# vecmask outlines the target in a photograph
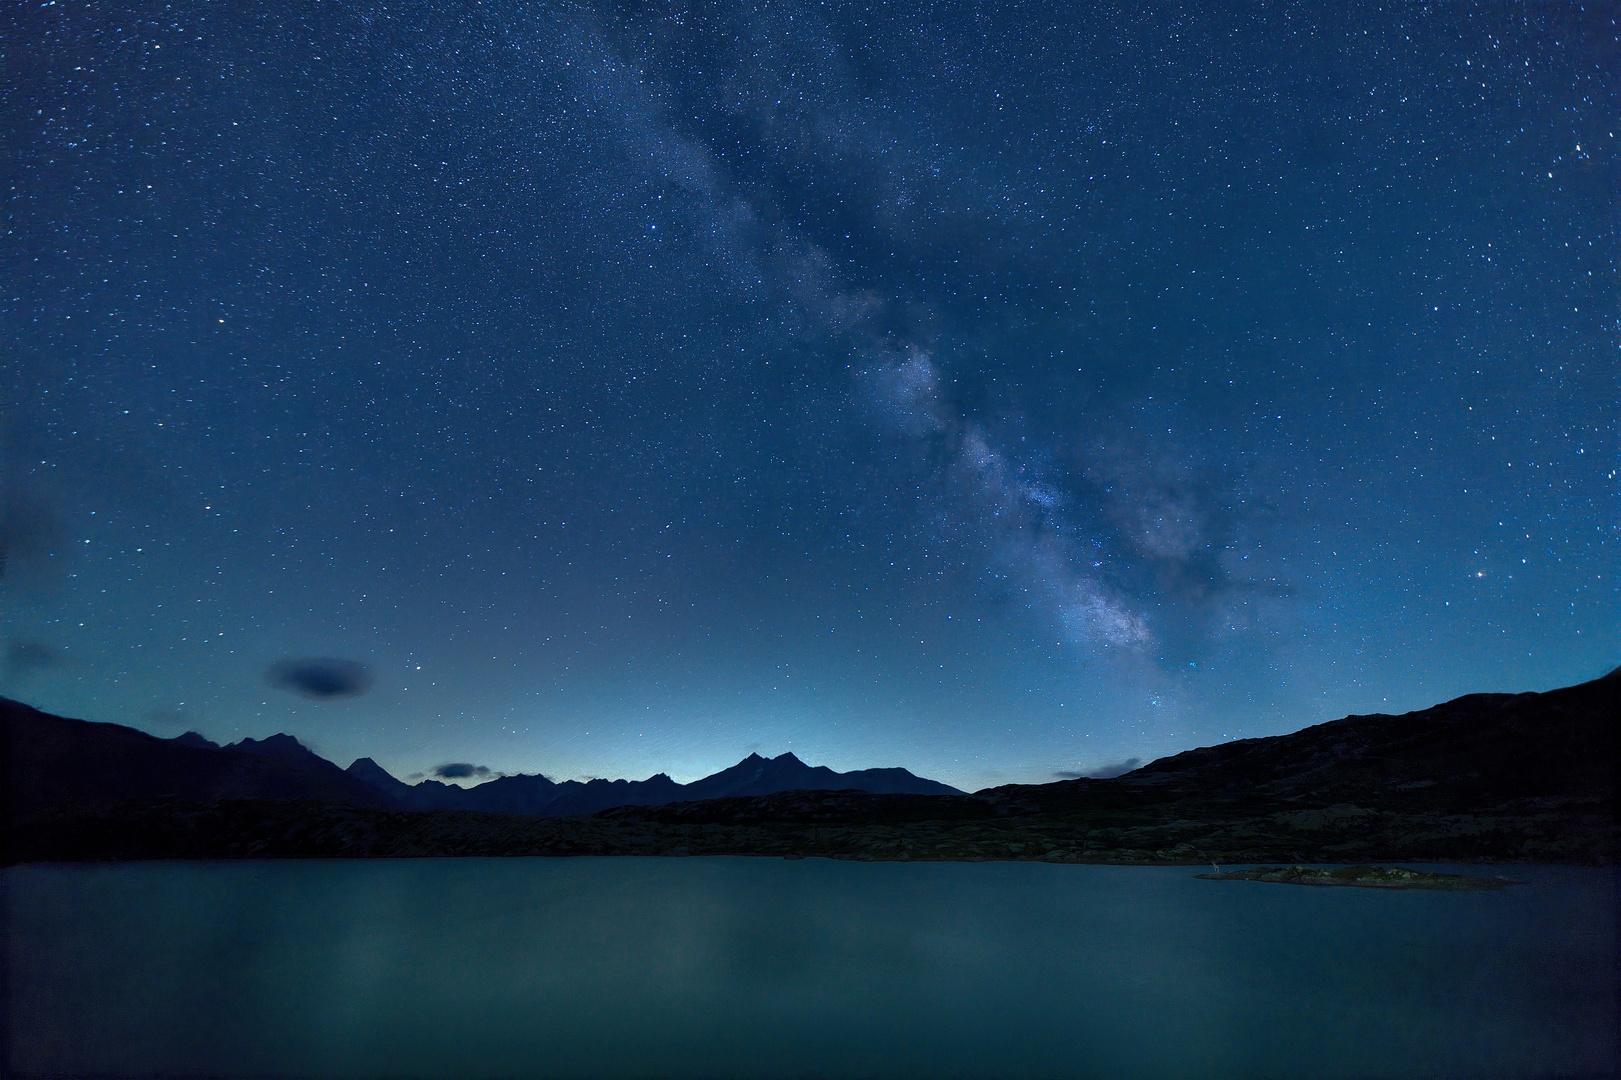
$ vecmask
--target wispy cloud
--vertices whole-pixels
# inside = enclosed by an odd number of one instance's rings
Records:
[[[14,638],[7,643],[4,653],[4,659],[0,666],[0,684],[7,685],[20,681],[32,674],[53,668],[64,662],[63,654],[51,646],[36,640],[24,638]]]
[[[1054,776],[1060,779],[1077,779],[1081,778],[1098,779],[1111,778],[1129,773],[1142,765],[1141,758],[1133,757],[1123,761],[1102,765],[1086,771],[1055,771]]]

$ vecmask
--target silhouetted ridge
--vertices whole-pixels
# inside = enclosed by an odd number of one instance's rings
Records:
[[[507,776],[467,789],[425,782],[408,789],[413,806],[569,816],[591,814],[618,806],[649,806],[736,796],[756,796],[794,790],[857,790],[871,793],[962,794],[957,789],[913,775],[905,769],[893,768],[839,773],[822,766],[809,767],[790,752],[769,760],[753,752],[736,765],[683,786],[661,772],[643,781],[605,780],[553,782],[542,776]]]
[[[410,790],[409,786],[396,778],[385,770],[369,757],[356,759],[345,771],[380,792],[393,796]]]
[[[1621,724],[1621,675],[1613,671],[1599,679],[1542,693],[1466,695],[1430,708],[1400,715],[1354,715],[1278,736],[1238,740],[1170,755],[1111,780],[1070,780],[1048,785],[1000,787],[978,794],[1032,800],[1046,807],[1085,798],[1104,784],[1111,790],[1175,792],[1179,797],[1218,797],[1357,804],[1366,807],[1423,803],[1429,806],[1484,808],[1523,798],[1615,798],[1617,778],[1617,729]]]
[[[0,776],[6,813],[14,820],[50,807],[103,804],[162,797],[201,801],[229,798],[308,799],[368,806],[387,805],[376,791],[284,735],[221,748],[198,736],[164,740],[124,726],[58,717],[0,697]]]
[[[185,746],[206,749],[218,749],[219,745],[194,731],[189,731],[173,738],[169,741]]]
[[[216,748],[190,739],[162,740],[128,728],[59,718],[1,698],[0,780],[5,794],[7,859],[520,854],[811,854],[863,859],[1041,859],[1072,862],[1445,861],[1462,859],[1615,862],[1621,855],[1616,809],[1621,673],[1541,694],[1474,694],[1402,716],[1351,716],[1278,737],[1242,740],[1173,755],[1118,777],[988,789],[969,796],[895,768],[838,773],[785,754],[768,759],[752,753],[738,764],[685,786],[660,773],[643,781],[554,782],[543,776],[508,776],[468,789],[431,780],[406,786],[366,758],[341,771],[285,734]]]
[[[276,733],[262,740],[248,738],[226,745],[222,749],[254,754],[275,759],[295,767],[317,768],[333,765],[304,746],[295,737],[282,733]]]
[[[4,799],[13,819],[51,807],[87,806],[161,797],[203,801],[225,798],[307,799],[414,810],[447,809],[557,816],[585,815],[620,806],[644,806],[732,795],[760,795],[795,789],[845,789],[947,794],[956,790],[896,768],[840,774],[824,767],[810,768],[790,753],[769,760],[753,753],[735,766],[685,786],[660,773],[642,781],[604,780],[554,782],[543,775],[509,775],[468,788],[429,779],[409,786],[366,757],[342,770],[285,733],[218,746],[195,732],[164,740],[124,726],[58,717],[0,697],[0,719],[4,725]]]

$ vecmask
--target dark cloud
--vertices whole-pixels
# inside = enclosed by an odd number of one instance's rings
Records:
[[[1071,771],[1058,771],[1053,774],[1058,778],[1063,779],[1091,778],[1099,779],[1116,777],[1132,771],[1139,767],[1142,763],[1141,758],[1133,757],[1123,761],[1104,765],[1085,772]]]
[[[357,696],[366,692],[371,686],[372,676],[364,665],[354,661],[335,658],[301,658],[275,662],[266,670],[266,679],[271,685],[317,699],[327,699],[346,696]]]
[[[448,763],[437,767],[432,772],[434,776],[444,779],[483,778],[494,775],[489,767],[467,763]]]
[[[37,591],[55,584],[60,561],[55,558],[63,549],[65,535],[60,515],[50,500],[42,493],[13,482],[3,485],[4,491],[0,496],[0,582],[25,591]]]
[[[8,641],[4,656],[3,671],[0,681],[7,684],[18,681],[32,673],[54,667],[63,662],[63,655],[52,647],[36,640],[18,638]]]

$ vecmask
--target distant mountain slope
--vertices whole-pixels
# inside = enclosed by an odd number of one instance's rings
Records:
[[[124,726],[58,717],[0,697],[0,783],[5,809],[12,819],[49,806],[105,804],[131,800],[169,797],[197,801],[245,797],[314,799],[363,806],[386,806],[388,801],[367,785],[283,735],[218,748],[192,732],[168,741]]]
[[[342,770],[285,733],[219,746],[192,731],[167,741],[124,726],[58,717],[0,697],[0,783],[7,812],[15,819],[46,808],[107,804],[139,799],[174,798],[201,802],[233,798],[311,799],[356,805],[418,810],[447,809],[560,816],[591,814],[612,807],[656,805],[729,795],[759,795],[797,789],[962,794],[955,789],[896,768],[837,773],[825,767],[809,767],[789,753],[770,760],[752,754],[735,766],[685,786],[660,773],[643,781],[599,780],[555,782],[538,775],[507,776],[468,789],[430,779],[410,786],[365,757]]]
[[[752,754],[734,766],[685,786],[681,797],[686,801],[746,795],[763,795],[793,790],[858,790],[874,794],[963,794],[959,789],[919,777],[902,768],[870,769],[839,773],[824,766],[809,767],[790,752],[771,759]]]
[[[1473,694],[1406,715],[1356,715],[1270,739],[1244,740],[1161,759],[1129,775],[1129,783],[1147,785],[1251,784],[1283,798],[1348,796],[1376,792],[1396,799],[1417,791],[1467,804],[1614,790],[1617,730],[1621,723],[1621,668],[1599,679],[1543,693]]]
[[[1104,790],[1160,798],[1210,798],[1250,801],[1353,803],[1371,807],[1483,808],[1530,798],[1616,798],[1618,759],[1617,735],[1621,725],[1621,671],[1620,667],[1599,679],[1542,693],[1470,694],[1426,709],[1399,715],[1353,715],[1284,735],[1241,740],[1187,751],[1158,760],[1110,780],[1077,780],[1034,786],[1010,785],[977,793],[1051,810],[1091,799]]]

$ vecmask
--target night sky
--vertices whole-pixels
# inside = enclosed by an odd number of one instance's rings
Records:
[[[9,190],[0,282],[5,431],[2,693],[61,714],[228,741],[286,731],[342,765],[365,754],[403,778],[451,761],[563,777],[700,777],[756,751],[844,769],[897,765],[965,789],[1081,774],[1238,737],[1278,734],[1354,712],[1403,712],[1468,692],[1542,690],[1595,677],[1620,663],[1615,18],[1604,5],[1550,4],[696,4],[29,2],[3,14],[0,161]]]

